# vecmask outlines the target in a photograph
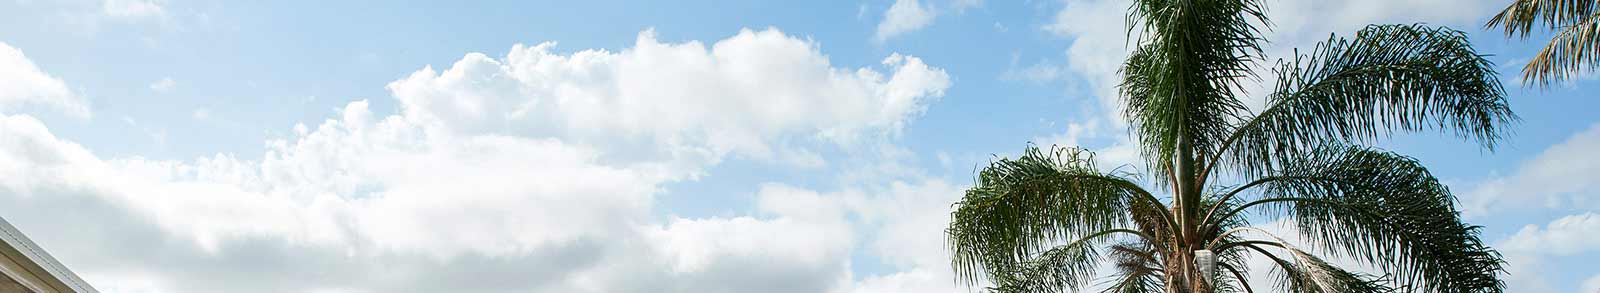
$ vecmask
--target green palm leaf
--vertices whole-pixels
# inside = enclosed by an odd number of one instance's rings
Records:
[[[1019,159],[1002,159],[992,163],[979,173],[979,184],[969,190],[952,214],[952,223],[947,230],[948,240],[955,254],[954,268],[963,279],[975,281],[982,277],[1009,278],[1015,265],[1046,251],[1059,241],[1067,241],[1111,231],[1137,232],[1133,230],[1114,230],[1128,227],[1131,220],[1128,210],[1136,201],[1159,205],[1151,195],[1122,175],[1100,172],[1093,163],[1092,153],[1078,149],[1064,148],[1047,152],[1030,146]],[[1070,272],[1073,288],[1087,278],[1085,272]],[[1078,267],[1093,263],[1094,258],[1071,258]],[[1067,255],[1079,248],[1068,248],[1056,254]]]
[[[1283,172],[1257,180],[1266,197],[1237,208],[1223,217],[1256,205],[1268,207],[1267,211],[1288,216],[1298,225],[1303,236],[1342,255],[1377,266],[1393,274],[1398,285],[1430,292],[1470,292],[1499,291],[1505,286],[1495,275],[1503,270],[1498,254],[1477,239],[1479,227],[1465,224],[1453,205],[1454,196],[1419,163],[1408,157],[1364,147],[1331,145],[1310,150],[1285,163]]]
[[[1557,31],[1550,42],[1523,68],[1523,79],[1525,84],[1531,83],[1546,86],[1555,81],[1568,80],[1577,72],[1587,70],[1591,71],[1600,68],[1600,1],[1586,0],[1516,0],[1495,16],[1486,24],[1486,28],[1502,27],[1507,37],[1527,38],[1536,26]]]
[[[1255,60],[1261,53],[1259,24],[1265,23],[1264,11],[1258,1],[1178,1],[1144,0],[1135,2],[1128,21],[1140,29],[1141,37],[1138,47],[1122,68],[1124,79],[1119,89],[1127,104],[1126,115],[1136,126],[1136,135],[1143,147],[1143,155],[1159,182],[1190,179],[1171,178],[1176,174],[1189,173],[1175,168],[1198,168],[1195,156],[1211,153],[1230,130],[1229,126],[1245,109],[1237,97],[1242,79],[1250,74]]]
[[[1235,248],[1240,249],[1249,249],[1272,261],[1274,272],[1277,277],[1278,288],[1287,292],[1316,293],[1373,293],[1394,291],[1379,278],[1369,275],[1352,272],[1334,265],[1310,253],[1279,241],[1260,241],[1252,243],[1243,243]],[[1279,248],[1290,257],[1285,258],[1272,253],[1266,247]]]
[[[1075,291],[1082,287],[1095,273],[1093,264],[1101,258],[1095,244],[1103,242],[1091,239],[1087,241],[1077,242],[1052,248],[1013,267],[1008,268],[992,277],[997,283],[988,291],[997,292],[1060,292]]]
[[[1353,40],[1334,38],[1317,46],[1310,54],[1279,65],[1276,90],[1268,97],[1268,108],[1250,119],[1230,137],[1225,165],[1245,174],[1258,175],[1269,170],[1287,154],[1298,148],[1313,147],[1327,142],[1366,143],[1398,131],[1416,131],[1431,127],[1453,132],[1491,148],[1504,133],[1499,127],[1517,119],[1510,110],[1493,64],[1474,51],[1462,32],[1416,25],[1382,25],[1369,27],[1357,33]]]
[[[1160,292],[1164,287],[1162,283],[1163,265],[1160,252],[1147,243],[1137,242],[1129,242],[1115,245],[1110,247],[1112,251],[1110,255],[1112,259],[1116,274],[1101,292],[1106,293],[1131,293]]]

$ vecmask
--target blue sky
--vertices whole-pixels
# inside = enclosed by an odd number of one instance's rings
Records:
[[[12,0],[0,2],[0,203],[0,214],[99,289],[114,292],[440,291],[633,292],[910,292],[967,291],[951,279],[940,233],[950,207],[982,162],[1019,152],[1027,143],[1079,145],[1096,150],[1107,166],[1138,162],[1115,107],[1115,67],[1126,53],[1122,1],[993,1],[967,0],[733,3],[705,1],[451,2],[330,1]],[[1492,153],[1437,132],[1399,135],[1378,145],[1416,157],[1451,186],[1468,218],[1507,257],[1511,292],[1588,292],[1600,287],[1600,218],[1600,126],[1593,73],[1545,90],[1523,88],[1515,74],[1545,39],[1507,40],[1480,25],[1504,4],[1501,0],[1340,1],[1328,2],[1267,1],[1274,24],[1267,53],[1272,60],[1371,23],[1425,23],[1461,29],[1502,68],[1513,109],[1523,118],[1508,141]]]

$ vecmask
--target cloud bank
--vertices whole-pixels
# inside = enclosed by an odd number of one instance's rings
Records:
[[[392,116],[372,112],[369,101],[354,101],[320,124],[295,126],[290,136],[266,141],[266,153],[255,159],[224,153],[183,161],[101,157],[88,148],[54,135],[41,120],[12,109],[12,104],[41,104],[86,111],[60,80],[44,75],[15,49],[0,46],[1,75],[25,77],[27,87],[0,89],[0,183],[1,214],[31,235],[94,285],[106,291],[147,292],[369,292],[527,292],[803,292],[848,291],[858,286],[905,286],[918,275],[852,276],[850,255],[860,241],[855,229],[901,228],[896,204],[958,195],[950,185],[924,180],[822,193],[775,183],[753,192],[759,206],[749,215],[658,219],[652,209],[665,184],[703,179],[704,169],[734,158],[781,166],[798,164],[789,158],[822,150],[846,150],[886,145],[950,85],[948,74],[911,56],[891,54],[879,66],[860,68],[835,67],[814,43],[769,29],[744,31],[711,44],[659,42],[651,31],[642,32],[633,46],[616,53],[600,49],[558,54],[553,43],[514,46],[502,59],[472,52],[441,71],[428,66],[387,86],[400,108]],[[928,270],[929,248],[916,255],[895,255],[897,267]],[[886,237],[936,238],[936,230]],[[819,157],[797,163],[826,164]]]

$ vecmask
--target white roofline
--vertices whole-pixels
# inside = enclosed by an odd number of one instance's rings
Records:
[[[0,238],[9,249],[17,251],[29,261],[45,272],[56,282],[44,281],[48,283],[59,283],[67,288],[59,288],[81,293],[99,293],[94,288],[60,263],[8,222],[0,217]],[[41,285],[48,287],[57,287],[47,284],[33,284],[24,277],[20,278],[16,274],[23,273],[27,271],[20,272],[12,271],[14,269],[26,269],[25,267],[17,268],[8,265],[0,268],[7,275],[33,290],[41,292],[48,292],[37,287]]]

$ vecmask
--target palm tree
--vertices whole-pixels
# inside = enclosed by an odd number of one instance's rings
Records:
[[[1358,31],[1352,39],[1334,37],[1271,68],[1277,74],[1263,110],[1254,113],[1243,105],[1241,82],[1248,78],[1261,53],[1261,32],[1267,21],[1260,0],[1136,0],[1127,19],[1138,34],[1134,50],[1121,69],[1120,95],[1148,174],[1096,167],[1092,152],[1075,148],[1040,149],[1030,145],[1019,158],[995,160],[978,172],[977,181],[955,205],[946,234],[958,280],[972,284],[988,281],[992,292],[1054,292],[1087,290],[1103,264],[1116,273],[1098,284],[1109,292],[1256,292],[1247,285],[1246,257],[1270,259],[1282,292],[1503,292],[1501,256],[1477,237],[1481,228],[1463,222],[1450,191],[1414,159],[1368,145],[1392,134],[1433,129],[1449,132],[1491,150],[1503,135],[1502,126],[1518,120],[1510,110],[1493,64],[1473,49],[1462,31],[1419,25],[1374,25]],[[1297,235],[1273,235],[1246,222],[1249,213],[1282,218],[1298,230]],[[1344,269],[1318,255],[1318,246],[1327,254],[1379,269],[1381,276]],[[1300,247],[1280,237],[1297,237],[1314,247]],[[1166,193],[1160,197],[1141,182]]]
[[[1567,80],[1580,71],[1600,69],[1600,0],[1516,0],[1486,23],[1486,28],[1502,27],[1507,37],[1527,38],[1535,25],[1556,31],[1551,40],[1523,69],[1524,83],[1535,83],[1546,86],[1555,81]]]

